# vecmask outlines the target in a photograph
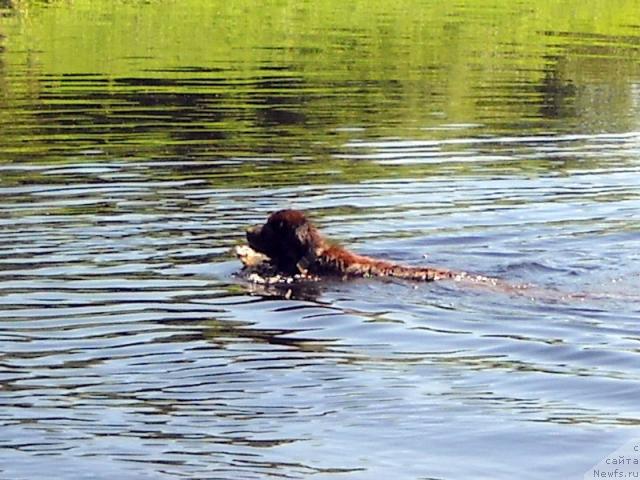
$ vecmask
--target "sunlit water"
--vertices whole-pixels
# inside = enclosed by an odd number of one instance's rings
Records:
[[[73,64],[78,41],[133,18],[144,26],[167,6],[160,3],[86,16],[86,37],[69,36],[67,64],[46,63],[62,52],[40,43],[41,57],[23,44],[67,18],[65,5],[33,6],[29,13],[5,9],[0,53],[0,280],[0,477],[10,479],[62,478],[209,479],[291,478],[506,479],[581,478],[587,469],[640,432],[640,182],[640,73],[637,67],[640,22],[624,17],[635,36],[544,31],[549,52],[502,42],[497,61],[512,67],[528,51],[548,60],[532,78],[506,67],[478,71],[477,50],[459,52],[471,65],[469,71],[446,71],[455,57],[411,59],[416,34],[390,41],[410,66],[396,74],[388,65],[351,80],[332,63],[314,66],[318,52],[302,50],[285,63],[278,49],[295,48],[269,39],[239,49],[256,53],[250,66],[199,52],[184,60],[159,49],[142,56],[132,41],[126,58],[101,42],[94,44],[105,63],[101,73],[83,57]],[[307,210],[327,235],[360,252],[416,265],[427,264],[480,273],[535,287],[523,294],[452,282],[419,284],[373,280],[325,281],[288,292],[253,287],[234,275],[241,267],[228,251],[243,240],[245,227],[286,206]],[[356,27],[334,32],[319,49],[338,52],[350,43],[368,46],[378,38]],[[438,15],[455,27],[480,19],[490,23],[495,11],[469,8]],[[317,25],[298,40],[310,43],[329,31]],[[175,28],[191,32],[193,18],[178,14]],[[446,86],[460,75],[470,82],[465,93]],[[243,11],[224,11],[224,20],[238,23]],[[394,19],[375,12],[371,19],[384,25]],[[435,44],[446,44],[456,33],[446,30]],[[216,11],[204,8],[203,20],[217,21]],[[556,62],[560,47],[568,57]]]

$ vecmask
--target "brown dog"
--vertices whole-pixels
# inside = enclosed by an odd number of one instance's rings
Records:
[[[278,271],[287,275],[310,274],[319,276],[326,275],[336,275],[346,277],[394,277],[413,280],[428,281],[443,279],[459,279],[473,277],[463,272],[454,272],[438,268],[406,266],[353,253],[326,240],[302,212],[295,210],[281,210],[272,214],[264,225],[257,225],[249,228],[246,233],[247,240],[252,249],[269,257],[271,263]]]
[[[258,225],[248,228],[246,235],[250,247],[236,247],[236,253],[246,267],[267,267],[262,271],[258,268],[258,283],[280,283],[291,284],[295,278],[309,278],[331,275],[343,277],[392,277],[411,280],[426,281],[445,279],[460,281],[508,294],[524,295],[533,300],[545,299],[549,301],[558,301],[574,299],[582,300],[596,298],[592,295],[580,293],[568,293],[527,284],[514,284],[495,278],[463,272],[457,272],[439,268],[407,266],[356,254],[327,240],[306,217],[303,212],[295,210],[281,210],[271,214],[264,225]],[[262,278],[261,273],[268,275],[267,279]],[[601,298],[614,298],[605,295]]]

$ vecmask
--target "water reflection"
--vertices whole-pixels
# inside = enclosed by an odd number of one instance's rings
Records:
[[[523,43],[498,42],[499,55],[478,60],[469,38],[482,33],[461,28],[444,30],[450,37],[464,41],[435,46],[428,42],[416,50],[416,40],[406,35],[392,40],[396,65],[387,65],[376,75],[362,57],[352,58],[352,79],[343,75],[345,57],[330,52],[355,38],[369,38],[355,27],[343,31],[322,50],[292,50],[290,61],[283,61],[282,51],[255,44],[256,67],[249,71],[220,62],[207,67],[202,58],[173,67],[158,67],[156,57],[126,53],[127,69],[109,74],[86,71],[50,72],[50,50],[38,51],[39,62],[31,62],[27,52],[20,50],[16,19],[4,25],[10,49],[3,55],[12,67],[2,75],[5,85],[2,147],[6,160],[27,161],[39,158],[46,161],[77,154],[110,158],[134,157],[178,159],[266,155],[303,156],[323,162],[346,137],[343,127],[364,127],[366,136],[448,137],[448,132],[431,130],[427,136],[420,130],[445,123],[475,123],[480,126],[475,135],[526,128],[528,132],[553,130],[570,132],[627,131],[637,128],[638,111],[632,88],[637,75],[637,38],[621,27],[621,34],[595,35],[547,30],[536,33],[546,45],[536,47]],[[425,56],[432,48],[444,58]],[[49,20],[50,11],[44,9],[42,22]],[[132,11],[124,9],[115,13],[124,17]],[[607,81],[610,72],[615,72],[615,82]],[[435,16],[430,24],[448,20]],[[311,70],[313,59],[323,60]],[[90,46],[81,43],[81,55]],[[417,63],[413,56],[423,54]],[[463,26],[459,17],[454,25]]]
[[[409,1],[393,5],[353,3],[347,11],[335,2],[257,5],[189,0],[177,11],[172,3],[0,2],[0,473],[8,478],[40,478],[55,473],[63,478],[261,478],[265,476],[375,478],[574,478],[626,441],[638,424],[639,237],[637,233],[640,133],[637,2],[545,4]],[[244,283],[228,250],[243,239],[244,228],[283,206],[305,209],[329,236],[362,253],[413,264],[433,264],[479,272],[551,290],[586,294],[556,299],[512,295],[447,283],[416,284],[365,280],[333,281],[268,290]]]

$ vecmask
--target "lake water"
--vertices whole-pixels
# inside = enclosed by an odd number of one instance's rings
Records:
[[[589,467],[640,434],[640,13],[634,1],[515,2],[494,0],[367,2],[214,2],[202,0],[135,2],[0,1],[0,479],[334,479],[581,479]],[[372,280],[328,281],[290,292],[258,289],[233,276],[240,266],[228,251],[244,240],[244,229],[275,210],[290,207],[306,210],[329,236],[358,252],[400,261],[476,272],[539,287],[527,296],[452,282],[418,284]]]

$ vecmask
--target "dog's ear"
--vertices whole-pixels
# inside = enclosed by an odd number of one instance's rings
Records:
[[[320,244],[319,234],[313,225],[310,222],[306,221],[298,226],[295,231],[295,236],[301,248],[301,255],[296,264],[296,266],[300,273],[306,274],[310,266],[316,261],[317,257],[316,251]]]

